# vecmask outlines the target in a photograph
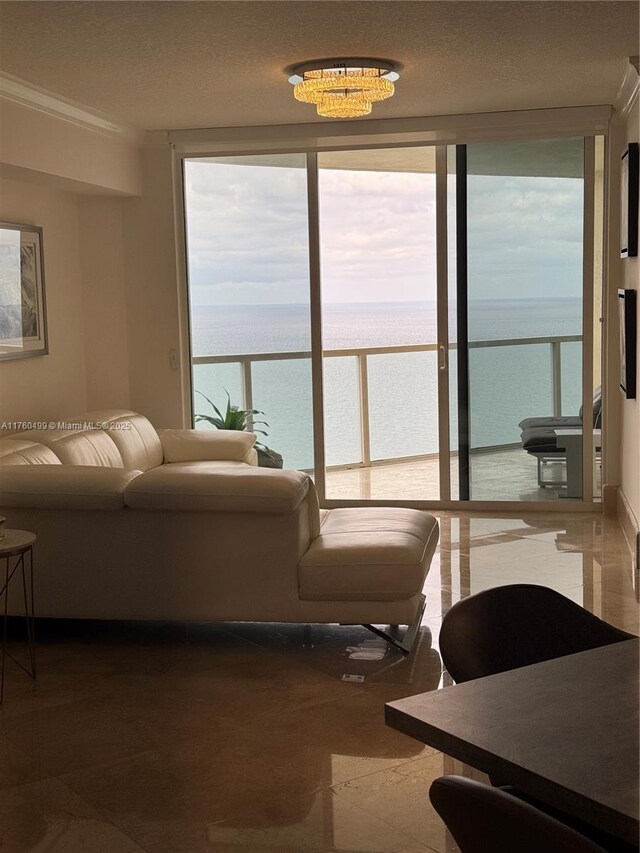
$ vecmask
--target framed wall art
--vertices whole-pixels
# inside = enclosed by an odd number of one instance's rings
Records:
[[[639,143],[630,143],[621,158],[621,247],[620,254],[622,258],[637,257],[638,253],[638,223],[639,201]]]
[[[5,223],[0,222],[0,360],[6,360],[46,355],[48,351],[42,229],[36,226]]]
[[[620,341],[620,387],[627,399],[636,399],[636,374],[637,370],[636,357],[637,335],[637,292],[632,289],[618,289]]]

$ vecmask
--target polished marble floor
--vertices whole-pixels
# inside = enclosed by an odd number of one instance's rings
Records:
[[[450,772],[473,772],[447,757],[388,728],[383,723],[383,702],[450,684],[437,648],[441,616],[460,598],[494,585],[526,581],[549,585],[621,628],[638,633],[638,578],[617,521],[586,514],[535,514],[507,517],[440,513],[441,543],[425,585],[428,604],[416,649],[407,659],[359,627],[237,624],[75,627],[61,631],[42,626],[39,647],[39,675],[35,685],[13,667],[7,669],[5,702],[0,708],[0,846],[1,853],[199,853],[204,850],[219,853],[417,853],[422,850],[448,853],[456,849],[428,802],[427,792],[432,779]],[[351,657],[365,642],[373,660]]]

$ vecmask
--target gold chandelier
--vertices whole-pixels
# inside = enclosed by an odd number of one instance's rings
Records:
[[[310,62],[291,67],[289,81],[294,87],[294,97],[299,101],[315,105],[318,115],[331,118],[351,118],[371,114],[373,103],[391,97],[394,93],[394,82],[399,77],[395,64],[384,60],[368,59],[341,59]]]

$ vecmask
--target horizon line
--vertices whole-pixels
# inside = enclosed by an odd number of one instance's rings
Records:
[[[266,302],[236,303],[192,303],[191,308],[226,308],[289,307],[309,307],[311,302],[276,302],[270,303]],[[509,298],[491,297],[483,297],[469,300],[470,303],[477,302],[536,302],[559,301],[582,301],[582,296],[547,296],[543,297],[513,297]],[[336,306],[340,307],[362,305],[412,305],[426,303],[437,305],[437,299],[422,299],[418,300],[387,300],[340,302],[323,302],[323,306]],[[452,298],[446,301],[450,304],[455,304],[457,300]]]

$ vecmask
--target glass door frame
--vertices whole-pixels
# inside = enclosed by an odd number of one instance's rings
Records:
[[[465,141],[452,134],[438,143],[432,140],[422,142],[414,138],[402,144],[395,134],[393,141],[368,145],[363,142],[331,146],[309,146],[308,139],[299,146],[230,144],[226,141],[220,146],[185,144],[173,152],[174,164],[173,178],[179,276],[181,351],[183,356],[182,393],[185,421],[192,423],[190,337],[188,303],[188,263],[186,241],[184,194],[184,160],[201,157],[298,151],[307,155],[307,202],[308,206],[313,428],[315,480],[321,507],[328,508],[346,506],[406,506],[424,509],[461,509],[499,511],[548,511],[559,506],[557,500],[535,502],[451,500],[450,467],[448,321],[447,146]],[[438,420],[440,500],[339,500],[326,498],[323,387],[322,320],[318,193],[318,150],[354,150],[358,148],[424,147],[436,147],[436,279],[439,304],[437,327],[439,416]],[[598,130],[548,129],[516,134],[521,138],[550,138],[580,135],[585,141],[583,273],[583,411],[590,411],[593,369],[594,203],[595,135],[607,137],[608,121],[606,130],[598,124]],[[592,511],[602,505],[593,501],[593,428],[589,420],[583,439],[583,500],[562,500],[562,509],[569,511]],[[485,137],[483,141],[498,142],[512,138],[508,133]],[[604,229],[608,228],[606,207],[604,213]],[[603,271],[602,284],[604,293],[606,275]]]
[[[448,336],[448,297],[447,146],[411,144],[404,148],[435,148],[436,270],[437,333],[435,344],[437,361],[438,451],[438,473],[440,498],[436,500],[408,501],[389,499],[333,499],[327,497],[326,478],[326,452],[324,422],[324,351],[322,335],[321,255],[319,197],[318,152],[307,152],[308,178],[307,191],[308,205],[311,305],[311,342],[314,422],[314,479],[321,507],[357,506],[420,505],[435,507],[451,500],[450,452]],[[361,444],[363,452],[362,467],[370,467],[370,435],[367,370],[360,365],[358,370],[361,396],[365,397],[366,405],[361,407]],[[376,147],[394,150],[398,145],[389,145]]]

